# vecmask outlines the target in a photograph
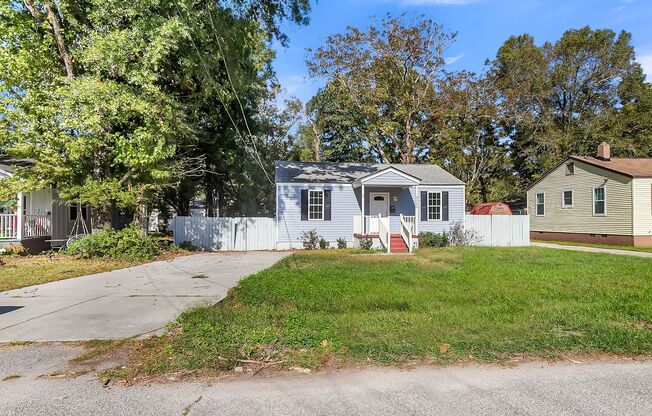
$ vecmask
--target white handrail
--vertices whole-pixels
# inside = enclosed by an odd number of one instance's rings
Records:
[[[389,254],[391,251],[390,243],[389,224],[389,217],[384,218],[378,213],[378,227],[379,239],[386,249]]]
[[[416,216],[405,216],[402,214],[400,214],[400,233],[402,238],[407,246],[410,253],[413,251],[413,236],[415,228],[416,220]]]
[[[7,239],[18,239],[18,214],[0,214],[0,240]]]

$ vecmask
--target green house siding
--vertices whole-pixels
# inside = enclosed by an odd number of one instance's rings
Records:
[[[531,230],[553,232],[625,235],[633,235],[632,178],[616,173],[577,160],[567,160],[527,191],[528,209],[531,220]],[[606,193],[606,216],[593,215],[593,188],[604,186]],[[536,197],[537,193],[544,193],[545,211],[543,216],[536,216]],[[563,190],[572,190],[573,196],[573,202],[572,207],[562,207]],[[574,174],[566,175],[566,163],[574,163]]]

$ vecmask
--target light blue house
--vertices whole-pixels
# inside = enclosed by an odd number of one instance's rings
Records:
[[[361,238],[372,238],[375,246],[391,252],[407,252],[417,245],[416,238],[419,232],[426,231],[441,233],[458,221],[464,221],[465,209],[465,183],[437,165],[332,163],[295,162],[277,161],[276,166],[276,199],[277,249],[303,248],[302,232],[314,230],[333,247],[339,238],[346,239],[348,246],[355,247]]]

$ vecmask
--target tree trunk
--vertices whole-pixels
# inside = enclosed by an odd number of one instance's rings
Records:
[[[73,61],[68,48],[64,35],[64,31],[61,19],[54,5],[49,2],[44,2],[43,6],[48,17],[48,21],[52,29],[52,32],[57,44],[59,55],[64,64],[68,78],[74,78],[74,68]]]

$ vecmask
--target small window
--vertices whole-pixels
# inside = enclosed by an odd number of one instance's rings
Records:
[[[441,220],[441,192],[429,192],[428,195],[428,220]]]
[[[69,221],[75,221],[77,217],[77,205],[73,205],[69,206]],[[81,209],[81,213],[83,220],[87,221],[88,217],[88,207],[82,205]]]
[[[606,191],[603,185],[602,187],[594,188],[593,191],[593,215],[606,215]]]
[[[545,197],[544,193],[537,193],[536,196],[536,216],[544,216],[545,212]]]
[[[374,199],[374,201],[384,201],[385,199],[385,197],[383,196],[375,196]]]
[[[563,190],[562,193],[562,208],[572,208],[573,206],[573,191],[571,190]]]
[[[574,175],[574,163],[571,162],[566,164],[566,176]]]
[[[309,201],[308,208],[309,220],[324,220],[324,192],[321,190],[309,190]]]

